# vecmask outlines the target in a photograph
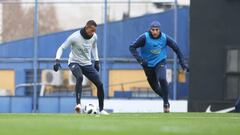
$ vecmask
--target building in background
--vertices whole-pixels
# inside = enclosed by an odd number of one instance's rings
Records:
[[[39,34],[41,35],[49,33],[58,32],[65,30],[73,29],[78,28],[84,26],[86,21],[90,19],[94,19],[98,24],[102,24],[104,21],[104,5],[103,0],[90,0],[86,1],[78,0],[39,0],[39,2],[47,2],[45,3],[39,3]],[[34,12],[33,7],[34,5],[33,0],[18,0],[10,1],[4,0],[0,2],[0,37],[0,41],[5,42],[34,36],[33,35],[33,18]],[[128,18],[142,16],[148,14],[163,12],[167,10],[173,6],[172,2],[175,0],[120,0],[109,0],[108,9],[108,21],[111,22],[123,20]],[[178,0],[179,6],[189,6],[191,0]]]

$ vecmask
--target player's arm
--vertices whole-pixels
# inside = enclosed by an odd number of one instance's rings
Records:
[[[92,54],[94,58],[94,62],[95,60],[94,65],[94,67],[98,72],[100,68],[100,66],[98,54],[97,41],[97,35],[96,38],[93,44],[92,50]]]
[[[189,69],[184,62],[184,58],[183,54],[180,49],[177,45],[175,41],[171,38],[168,36],[167,37],[167,45],[171,48],[172,48],[175,53],[176,53],[179,60],[179,62],[181,66],[183,69],[184,70],[189,71]]]
[[[137,50],[138,48],[143,47],[144,47],[146,39],[145,35],[143,34],[139,37],[138,37],[136,41],[132,43],[129,47],[129,50],[134,57],[135,57],[138,62],[139,63],[143,66],[147,66],[147,62],[140,56],[138,51]]]
[[[53,67],[54,71],[58,72],[56,71],[60,70],[58,69],[61,68],[60,61],[62,54],[64,50],[65,49],[71,45],[72,43],[72,37],[70,37],[72,36],[68,37],[66,41],[58,48],[55,59],[55,65]]]

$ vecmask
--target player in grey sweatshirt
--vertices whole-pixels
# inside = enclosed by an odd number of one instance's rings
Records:
[[[69,55],[68,65],[73,74],[76,78],[76,84],[75,88],[76,94],[76,104],[75,111],[80,114],[81,104],[81,99],[82,87],[83,75],[84,75],[97,86],[97,93],[99,104],[99,108],[100,114],[108,114],[104,109],[103,111],[104,103],[104,95],[103,84],[100,79],[100,77],[98,73],[99,69],[99,62],[97,44],[97,36],[95,32],[96,32],[97,25],[95,21],[91,20],[89,20],[86,24],[84,28],[75,32],[69,36],[65,42],[58,48],[56,55],[56,62],[53,68],[57,72],[61,66],[60,63],[60,59],[62,54],[64,50],[65,49],[71,46],[71,51]],[[91,58],[91,53],[93,56],[95,61],[93,67],[92,63]]]

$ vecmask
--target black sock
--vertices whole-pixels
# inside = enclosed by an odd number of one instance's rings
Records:
[[[162,96],[164,103],[165,104],[169,104],[168,99],[168,83],[166,79],[162,79],[160,80],[159,80],[161,87],[162,92]]]
[[[82,89],[82,80],[78,80],[77,79],[75,88],[76,96],[76,103],[79,104],[81,103],[81,99]]]
[[[97,93],[99,104],[99,111],[102,111],[104,106],[104,94],[103,85],[102,84],[98,86],[97,87]]]
[[[161,98],[163,96],[161,90],[160,86],[159,85],[158,80],[151,77],[148,77],[147,79],[150,86],[156,94],[158,94]]]

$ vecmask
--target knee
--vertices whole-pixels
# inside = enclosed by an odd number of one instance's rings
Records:
[[[168,87],[168,83],[166,79],[162,79],[160,80],[159,81],[159,82],[161,86],[162,87],[167,88]]]
[[[147,78],[148,81],[150,86],[154,91],[158,91],[159,89],[159,85],[157,81],[153,81],[151,78]]]
[[[103,88],[103,84],[100,80],[97,85],[98,88]]]
[[[168,84],[167,80],[164,78],[160,78],[158,79],[160,83],[161,84]]]
[[[80,75],[76,77],[76,81],[78,82],[82,82],[83,81],[83,77],[84,76]]]
[[[100,81],[94,83],[98,90],[99,92],[99,90],[103,91],[103,83]]]

